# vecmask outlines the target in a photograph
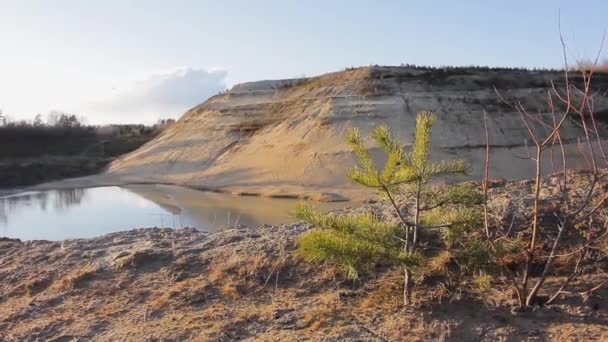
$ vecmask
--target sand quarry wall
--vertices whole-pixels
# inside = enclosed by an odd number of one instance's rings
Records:
[[[235,193],[271,196],[301,196],[321,200],[337,199],[341,197],[358,198],[370,195],[347,180],[345,172],[357,162],[344,140],[344,135],[349,127],[359,127],[365,136],[378,124],[387,123],[398,138],[406,144],[412,143],[417,111],[430,110],[437,112],[438,120],[433,130],[434,158],[466,158],[471,164],[469,179],[482,176],[485,154],[483,112],[487,115],[492,152],[491,176],[513,179],[528,177],[533,173],[534,164],[525,158],[532,151],[526,129],[518,113],[498,98],[495,89],[506,99],[517,99],[533,113],[539,112],[549,122],[551,118],[547,104],[547,92],[552,81],[563,86],[563,72],[475,69],[418,69],[403,67],[365,67],[304,79],[252,82],[235,86],[229,92],[215,96],[185,113],[178,122],[148,144],[114,162],[107,174],[132,182],[138,181],[171,183],[202,188],[220,189]],[[566,148],[572,166],[585,166],[575,142],[583,130],[573,121],[566,124],[561,138],[571,143]],[[595,110],[603,117],[608,111],[608,99],[600,93],[594,99]],[[599,90],[608,88],[608,77],[599,74],[593,85]],[[372,150],[380,162],[383,156],[378,149]],[[540,132],[544,129],[537,124],[535,128]],[[554,162],[559,162],[557,153]]]

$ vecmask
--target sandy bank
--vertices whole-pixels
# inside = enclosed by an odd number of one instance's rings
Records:
[[[257,196],[271,198],[302,199],[323,202],[337,202],[348,201],[363,202],[377,198],[372,193],[363,189],[349,188],[337,188],[327,187],[317,190],[300,186],[245,186],[226,187],[218,188],[198,186],[186,183],[174,182],[169,182],[154,178],[125,176],[109,173],[104,173],[85,177],[73,178],[39,184],[34,186],[0,190],[0,195],[8,195],[16,192],[53,190],[77,188],[89,188],[111,186],[121,186],[151,184],[172,185],[181,186],[197,190],[208,191],[240,196]]]
[[[235,179],[229,172],[223,177],[221,173],[214,177],[219,180],[220,186],[207,186],[208,181],[198,182],[150,175],[146,173],[140,175],[106,172],[91,176],[54,181],[28,187],[0,190],[0,196],[22,191],[36,191],[60,189],[83,188],[110,186],[122,186],[144,184],[157,184],[181,186],[197,190],[208,191],[244,196],[258,196],[272,198],[279,198],[302,199],[324,202],[330,202],[351,201],[361,203],[379,199],[375,193],[350,182],[347,178],[345,165],[326,165],[341,169],[345,174],[335,175],[333,182],[325,181],[323,185],[282,183],[260,185],[258,181],[249,178]],[[527,146],[500,147],[495,145],[492,150],[490,174],[494,177],[503,178],[510,180],[519,180],[527,178],[533,171],[534,162],[524,159],[532,152]],[[445,180],[449,182],[479,178],[485,161],[485,146],[453,149],[436,149],[433,156],[437,159],[465,158],[469,163],[470,169],[468,176]],[[564,146],[569,165],[573,168],[587,168],[587,162],[580,153],[578,145],[573,143]],[[557,152],[545,152],[544,173],[550,173],[562,162]],[[356,165],[356,161],[352,160],[349,165]],[[603,145],[607,146],[608,142],[604,140]],[[593,144],[596,149],[598,144]]]
[[[208,235],[189,229],[145,229],[116,233],[93,239],[60,242],[0,240],[0,339],[9,341],[60,340],[85,340],[108,341],[124,340],[271,341],[303,340],[316,341],[359,341],[498,340],[507,338],[521,340],[533,337],[542,340],[561,340],[568,339],[600,340],[608,338],[608,315],[604,304],[597,310],[589,303],[573,303],[515,317],[507,308],[486,306],[467,296],[439,304],[432,300],[427,304],[404,312],[400,306],[398,278],[388,273],[366,284],[352,284],[294,258],[294,238],[309,227],[296,225],[232,229]]]
[[[313,227],[298,223],[288,225],[265,225],[258,227],[238,227],[210,233],[189,229],[148,228],[110,234],[95,238],[53,242],[0,239],[0,341],[69,340],[114,341],[118,340],[269,341],[397,341],[596,340],[608,340],[608,292],[604,289],[584,298],[575,297],[525,313],[514,314],[509,307],[513,300],[498,281],[495,289],[487,293],[465,290],[447,294],[430,278],[417,284],[416,305],[404,311],[402,305],[401,271],[380,268],[361,282],[348,281],[330,267],[304,262],[296,254],[298,236]],[[502,215],[529,207],[531,181],[507,182],[492,182],[491,195],[494,210]],[[381,202],[346,211],[371,211],[383,219],[392,220],[395,214],[387,204]],[[569,287],[574,291],[602,281],[605,274],[591,272],[580,275]],[[556,288],[560,282],[547,284]]]

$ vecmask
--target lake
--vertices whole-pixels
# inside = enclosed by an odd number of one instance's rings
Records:
[[[214,231],[239,224],[255,227],[264,224],[277,224],[294,222],[289,213],[298,200],[242,196],[234,196],[226,194],[200,191],[176,186],[156,185],[138,185],[136,186],[87,188],[26,192],[0,197],[0,236],[25,240],[58,240],[99,236],[107,233],[145,227],[168,227],[172,228],[191,227],[207,231]],[[351,203],[345,202],[337,203],[318,203],[323,208],[329,210],[343,208]]]

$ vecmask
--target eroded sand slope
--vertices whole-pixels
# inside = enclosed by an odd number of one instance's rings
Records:
[[[354,198],[368,195],[347,180],[344,172],[356,162],[343,138],[345,131],[352,126],[360,127],[365,135],[378,124],[386,122],[404,143],[412,142],[416,112],[423,110],[434,110],[439,116],[434,131],[435,158],[463,157],[471,162],[471,178],[482,174],[484,156],[482,111],[487,111],[492,146],[492,176],[515,179],[530,176],[534,166],[525,159],[527,133],[518,114],[496,97],[494,86],[506,98],[516,98],[533,111],[549,112],[546,103],[547,89],[553,79],[559,86],[563,73],[508,70],[467,69],[418,69],[403,67],[365,67],[304,79],[253,82],[237,85],[225,94],[215,96],[184,114],[178,122],[155,139],[136,151],[114,162],[104,177],[123,182],[160,182],[270,196],[302,196],[320,200],[335,199],[343,196]],[[568,123],[562,138],[573,143],[582,132],[575,123]],[[608,109],[607,98],[598,96],[594,103],[599,113]],[[582,165],[574,144],[566,149],[573,155],[572,165]],[[600,74],[594,84],[600,88],[606,88],[608,78]]]

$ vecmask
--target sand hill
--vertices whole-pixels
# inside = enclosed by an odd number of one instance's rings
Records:
[[[281,197],[299,196],[319,200],[338,199],[342,197],[357,198],[369,195],[347,180],[344,172],[356,162],[342,136],[350,126],[360,127],[365,134],[380,123],[387,123],[401,140],[408,144],[412,141],[416,112],[423,110],[434,110],[439,116],[433,133],[436,158],[464,157],[471,162],[471,178],[482,174],[484,153],[483,132],[483,110],[488,113],[492,150],[492,176],[514,179],[531,176],[533,164],[525,159],[527,134],[518,114],[497,97],[494,87],[506,98],[516,98],[533,111],[547,113],[546,96],[551,81],[563,85],[563,72],[475,68],[458,68],[438,69],[403,67],[362,67],[310,78],[245,83],[237,85],[227,92],[213,97],[185,113],[177,123],[146,145],[114,162],[103,177],[122,182],[155,182],[185,185],[199,188],[218,189],[241,194],[256,194]],[[563,138],[574,143],[582,133],[575,122],[569,122]],[[602,116],[608,109],[608,98],[597,96],[594,106]],[[606,89],[608,82],[606,75],[599,75],[594,82],[596,87]],[[568,147],[568,153],[576,154],[576,143]],[[574,158],[573,162],[582,166],[582,158]]]

